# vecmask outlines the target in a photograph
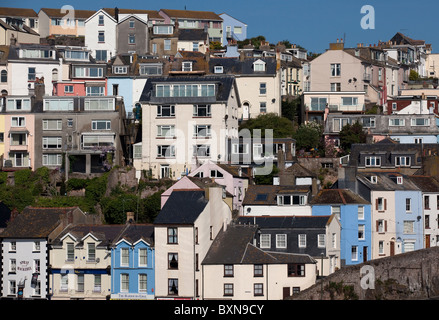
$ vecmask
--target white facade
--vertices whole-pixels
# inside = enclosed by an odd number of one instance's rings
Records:
[[[91,51],[94,58],[98,60],[105,61],[109,61],[116,53],[117,43],[116,34],[116,30],[117,24],[116,20],[103,10],[101,9],[85,21],[85,46]],[[106,51],[106,59],[102,60],[99,58],[101,54],[96,51],[104,52],[102,51]]]
[[[24,96],[29,95],[29,89],[33,89],[35,81],[29,79],[44,78],[45,90],[45,94],[51,96],[53,87],[53,81],[60,79],[62,79],[63,67],[62,61],[57,60],[40,62],[41,61],[34,61],[26,59],[21,59],[8,62],[8,83],[9,89],[8,91],[9,95],[19,95]]]
[[[209,202],[193,224],[177,225],[155,226],[154,232],[155,236],[155,298],[184,298],[197,299],[201,293],[202,271],[201,264],[215,237],[222,228],[230,223],[231,219],[231,210],[222,197],[223,192],[222,188],[208,188]],[[178,268],[172,270],[168,266],[168,253],[176,253],[178,256]],[[177,243],[168,243],[168,227],[173,227],[177,228]],[[173,283],[177,286],[178,294],[171,294],[169,291],[169,282],[177,280]]]
[[[250,75],[249,76],[243,75],[236,75],[236,82],[240,97],[241,103],[241,108],[239,108],[238,117],[240,119],[246,120],[250,118],[256,118],[259,114],[274,113],[280,116],[281,114],[281,87],[280,72],[277,70],[275,75],[264,76]],[[254,62],[257,63],[265,63],[261,59]]]
[[[210,105],[205,104],[201,105],[210,107],[208,116],[194,116],[195,103],[181,103],[167,102],[168,108],[170,104],[175,107],[174,116],[158,116],[158,104],[142,104],[142,121],[143,125],[142,136],[142,159],[140,168],[136,167],[136,170],[150,170],[153,177],[160,178],[168,177],[178,179],[189,171],[210,160],[217,161],[226,161],[227,138],[238,138],[238,99],[234,86],[232,86],[227,102],[214,102]],[[195,135],[196,128],[205,128],[202,134]],[[199,154],[193,146],[199,146]],[[171,151],[165,154],[164,147]],[[165,136],[161,128],[166,128]]]
[[[245,264],[233,265],[233,277],[224,277],[224,265],[203,265],[204,273],[204,283],[203,287],[204,295],[203,299],[221,299],[244,300],[282,300],[285,288],[301,291],[315,284],[316,274],[316,267],[315,263],[305,263],[304,276],[288,276],[288,264],[262,264],[262,276],[254,277],[254,264]],[[225,285],[232,285],[233,294],[224,292]]]
[[[439,193],[437,192],[423,192],[423,204],[424,222],[425,220],[424,229],[424,248],[439,246]]]
[[[3,261],[2,280],[2,297],[18,298],[19,294],[19,287],[23,285],[22,298],[27,299],[46,299],[48,290],[47,259],[47,240],[43,238],[39,239],[11,239],[5,238],[2,243],[2,257]],[[36,276],[36,282],[32,282],[33,276]]]

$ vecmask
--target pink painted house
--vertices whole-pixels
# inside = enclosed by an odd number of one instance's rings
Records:
[[[217,183],[221,185],[225,186],[227,192],[231,193],[233,196],[233,210],[238,210],[236,211],[241,212],[242,208],[242,201],[244,200],[245,194],[249,184],[249,178],[239,167],[226,164],[215,163],[210,161],[203,164],[199,167],[188,174],[188,176],[193,177],[205,178],[208,177],[213,179]]]

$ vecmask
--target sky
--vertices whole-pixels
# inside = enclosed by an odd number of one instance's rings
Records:
[[[280,41],[287,40],[292,43],[302,46],[310,52],[321,53],[329,48],[329,44],[341,38],[345,39],[345,47],[355,47],[359,43],[367,45],[390,40],[398,31],[414,39],[423,40],[432,45],[433,53],[439,53],[439,29],[437,21],[437,14],[439,7],[439,1],[435,0],[319,0],[238,0],[174,0],[152,1],[132,0],[128,1],[114,0],[44,0],[40,1],[30,0],[0,0],[0,7],[12,7],[31,8],[38,12],[42,8],[60,8],[68,4],[76,9],[95,10],[105,7],[111,7],[154,10],[169,9],[204,11],[212,11],[218,14],[225,13],[247,24],[248,28],[247,38],[256,37],[262,34],[268,42],[275,44]],[[364,6],[369,6],[367,11],[361,11]]]

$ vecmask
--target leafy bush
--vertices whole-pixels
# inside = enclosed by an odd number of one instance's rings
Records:
[[[88,179],[70,178],[67,182],[67,191],[76,190],[80,190],[87,187],[88,181]]]

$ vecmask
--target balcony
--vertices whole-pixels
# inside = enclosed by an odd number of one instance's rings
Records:
[[[363,81],[367,81],[370,82],[371,80],[371,74],[367,73],[364,73],[363,76]]]
[[[365,104],[348,105],[338,104],[331,104],[327,107],[329,107],[329,112],[361,112],[365,110]]]

